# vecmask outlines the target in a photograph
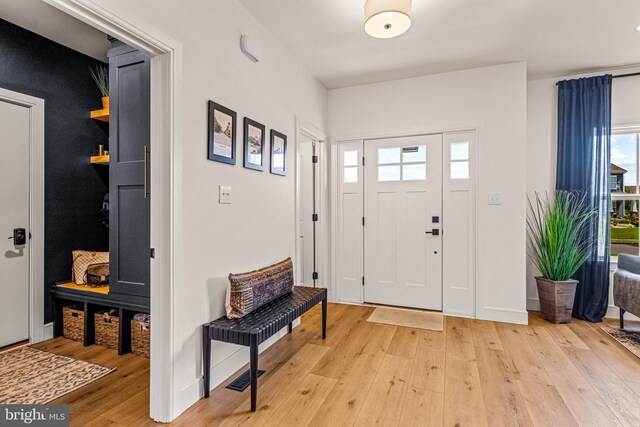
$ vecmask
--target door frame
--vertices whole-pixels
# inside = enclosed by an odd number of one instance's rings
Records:
[[[329,301],[337,302],[337,290],[338,276],[337,263],[338,233],[337,220],[339,216],[338,205],[339,190],[338,185],[338,153],[340,143],[360,140],[363,144],[363,152],[367,140],[399,138],[435,134],[446,134],[462,132],[475,132],[475,143],[472,149],[472,156],[476,163],[473,174],[469,176],[474,179],[476,187],[473,210],[475,230],[474,267],[473,271],[475,291],[475,318],[481,318],[483,299],[482,284],[479,280],[479,259],[480,255],[477,249],[480,245],[479,232],[479,193],[478,189],[481,184],[479,180],[484,161],[480,148],[484,140],[484,122],[476,122],[472,121],[446,125],[422,128],[417,126],[410,131],[401,130],[385,132],[362,132],[341,134],[331,138],[330,152],[331,208],[330,212],[331,218],[330,226],[331,280],[330,294],[336,296]],[[443,306],[442,313],[460,317],[468,317],[454,312],[449,313],[445,304],[443,287]],[[366,303],[353,303],[348,304],[362,305]],[[445,232],[442,236],[444,246]],[[443,175],[444,171],[444,154],[443,156]],[[362,295],[364,302],[364,291]]]
[[[28,108],[30,116],[29,123],[30,128],[29,167],[29,230],[31,234],[27,247],[29,264],[28,280],[29,296],[29,343],[36,343],[42,341],[46,338],[44,320],[44,174],[44,119],[45,103],[43,99],[0,88],[0,100],[23,107]]]
[[[295,161],[295,222],[294,226],[295,246],[296,257],[300,252],[299,226],[302,213],[301,200],[301,175],[300,146],[303,137],[317,142],[319,160],[317,168],[318,173],[317,177],[319,190],[317,207],[318,219],[316,234],[316,267],[319,277],[317,285],[324,284],[330,295],[331,291],[328,263],[329,258],[328,253],[329,247],[328,229],[329,211],[327,207],[328,173],[328,156],[327,145],[328,139],[326,133],[321,129],[300,117],[296,117]],[[300,260],[296,260],[296,268]]]
[[[46,3],[82,21],[95,28],[151,55],[151,180],[154,184],[151,188],[151,247],[155,248],[155,258],[151,260],[151,310],[155,319],[151,334],[150,387],[150,418],[160,422],[170,422],[179,408],[182,389],[174,380],[174,356],[181,350],[175,348],[175,338],[178,333],[175,319],[181,318],[179,297],[182,293],[182,195],[182,110],[175,107],[182,104],[182,44],[145,22],[133,23],[113,14],[90,0],[42,0]]]

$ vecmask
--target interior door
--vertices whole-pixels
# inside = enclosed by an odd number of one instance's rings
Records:
[[[0,100],[0,229],[2,233],[0,237],[2,244],[0,251],[0,347],[29,339],[29,227],[30,113],[28,108]],[[24,229],[25,242],[21,244],[12,238],[14,229]]]
[[[315,164],[313,163],[313,159],[315,148],[315,142],[309,139],[301,141],[299,145],[299,155],[298,164],[300,168],[300,172],[299,177],[300,181],[299,202],[299,225],[298,223],[299,237],[298,271],[297,273],[298,281],[301,285],[312,286],[314,285],[313,273],[315,269],[316,258],[315,225],[313,218],[316,196]]]
[[[420,136],[365,141],[364,194],[364,264],[365,278],[364,297],[366,302],[436,310],[442,310],[442,135]]]

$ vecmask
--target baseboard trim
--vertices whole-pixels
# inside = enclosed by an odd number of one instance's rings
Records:
[[[54,337],[54,326],[53,322],[44,325],[43,330],[43,340],[47,340],[55,338]]]
[[[506,323],[519,324],[528,325],[528,312],[525,310],[521,311],[519,310],[507,309],[496,307],[484,307],[481,315],[480,319],[501,322]]]
[[[609,304],[604,318],[619,319],[619,309],[617,306]],[[540,304],[538,298],[527,298],[527,310],[536,311],[540,311]],[[627,312],[625,315],[625,320],[640,321],[640,318],[632,314]]]

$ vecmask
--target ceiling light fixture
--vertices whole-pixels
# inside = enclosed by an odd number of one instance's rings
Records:
[[[411,25],[411,18],[412,0],[367,0],[364,7],[365,13],[365,31],[373,37],[380,38],[390,38],[398,36],[407,31]]]
[[[635,28],[636,31],[640,32],[640,25],[637,25]]]

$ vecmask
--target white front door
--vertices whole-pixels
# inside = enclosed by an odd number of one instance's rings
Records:
[[[29,339],[29,231],[30,151],[30,108],[10,103],[0,99],[0,243],[0,317],[0,347]],[[27,237],[25,245],[15,245],[14,240],[8,238],[13,236],[13,229],[24,228]]]
[[[365,141],[364,192],[364,273],[365,279],[364,296],[365,302],[437,310],[442,309],[442,135],[426,135],[422,136],[369,140]]]

